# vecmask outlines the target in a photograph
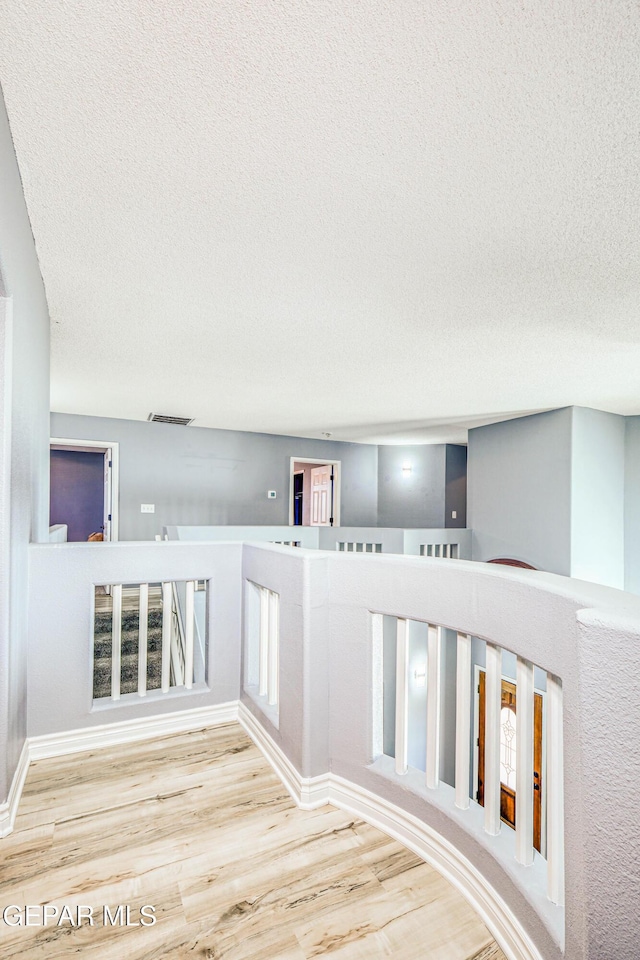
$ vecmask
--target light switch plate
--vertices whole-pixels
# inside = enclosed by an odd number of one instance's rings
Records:
[[[453,510],[451,514],[452,519],[457,519],[457,511],[455,510]]]
[[[141,513],[155,513],[155,504],[141,504]]]
[[[267,493],[267,497],[270,499],[275,499],[277,495],[276,491],[274,490],[269,490]]]

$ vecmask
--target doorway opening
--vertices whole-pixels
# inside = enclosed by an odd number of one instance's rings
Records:
[[[290,494],[289,525],[320,526],[340,526],[340,461],[309,458],[290,457]]]
[[[64,524],[67,528],[67,540],[71,542],[81,542],[89,539],[111,541],[118,541],[118,443],[114,442],[52,438],[50,444],[50,526]]]

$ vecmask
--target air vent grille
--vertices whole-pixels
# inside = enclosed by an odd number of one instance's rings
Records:
[[[170,424],[182,425],[186,426],[192,423],[194,418],[190,418],[152,413],[147,417],[148,421]]]

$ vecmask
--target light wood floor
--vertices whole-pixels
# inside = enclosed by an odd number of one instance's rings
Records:
[[[311,813],[298,810],[256,747],[236,723],[222,727],[35,763],[30,768],[14,833],[0,842],[0,905],[91,905],[96,925],[9,927],[0,920],[0,957],[46,960],[79,956],[90,960],[297,960],[325,956],[340,960],[427,960],[505,960],[488,931],[460,894],[433,869],[376,829],[328,805]],[[118,904],[131,906],[131,923],[138,922],[140,906],[154,905],[158,922],[152,926],[102,926],[104,904],[114,912]]]

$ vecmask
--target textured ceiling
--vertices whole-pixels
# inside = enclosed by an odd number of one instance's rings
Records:
[[[198,425],[381,442],[463,439],[465,424],[574,403],[622,413],[640,413],[640,7],[624,0],[203,0],[4,0],[0,6],[0,73],[51,311],[53,410],[142,419],[152,412],[193,416]]]

